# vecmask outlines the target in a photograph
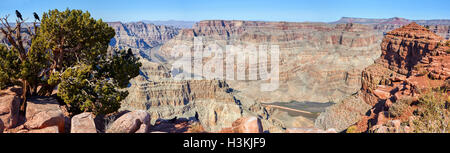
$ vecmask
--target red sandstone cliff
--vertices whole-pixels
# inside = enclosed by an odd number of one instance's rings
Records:
[[[446,44],[444,39],[427,29],[413,22],[412,23],[387,33],[381,44],[382,54],[380,58],[376,60],[375,64],[371,65],[362,72],[362,88],[357,94],[346,99],[359,99],[352,101],[346,100],[330,108],[316,120],[316,126],[323,128],[329,128],[334,127],[341,131],[352,125],[352,131],[362,132],[370,130],[376,132],[410,132],[413,130],[408,125],[400,126],[400,123],[411,122],[410,118],[418,107],[417,102],[418,98],[429,90],[437,88],[444,88],[449,85],[450,71],[450,58],[449,51],[450,47]],[[400,101],[409,101],[403,110],[396,115],[392,115],[393,105],[399,105]],[[397,130],[388,130],[390,126]]]

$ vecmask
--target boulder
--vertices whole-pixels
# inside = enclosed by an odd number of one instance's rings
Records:
[[[25,127],[28,129],[42,129],[47,127],[56,126],[58,127],[59,131],[60,132],[64,132],[65,122],[64,116],[62,111],[56,99],[49,97],[33,97],[28,99],[27,103],[26,114],[26,118]]]
[[[20,101],[20,97],[18,93],[21,89],[18,87],[11,87],[0,91],[0,131],[2,131],[2,129],[6,129],[14,127],[17,125],[19,118]]]
[[[232,123],[232,127],[228,128],[225,128],[220,131],[220,133],[262,133],[263,131],[263,129],[262,124],[260,119],[256,117],[243,117],[238,119]]]
[[[71,132],[69,133],[97,133],[97,130],[95,125],[94,118],[95,118],[93,114],[89,112],[85,112],[80,114],[79,114],[72,117],[71,124]]]
[[[389,91],[383,90],[383,88],[379,88],[373,91],[373,92],[375,95],[376,96],[381,99],[385,100],[389,98],[390,96],[390,95]]]
[[[143,133],[147,133],[150,126],[150,116],[146,111],[140,110],[135,111],[129,112],[123,115],[113,122],[110,128],[105,131],[108,133],[138,133],[136,132]]]

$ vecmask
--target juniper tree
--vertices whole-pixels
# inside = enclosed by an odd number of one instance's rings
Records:
[[[30,95],[35,95],[38,84],[43,83],[42,76],[43,78],[42,71],[46,65],[48,56],[43,52],[33,50],[29,47],[34,39],[38,28],[36,25],[36,20],[34,21],[32,26],[28,25],[23,26],[26,20],[23,19],[20,13],[16,10],[17,19],[15,25],[11,26],[8,20],[9,15],[6,16],[0,19],[1,22],[0,31],[4,36],[9,44],[9,46],[4,45],[0,46],[0,89],[8,85],[18,85],[22,87],[22,91],[21,100],[22,98],[21,110],[25,111],[26,97]],[[24,38],[23,35],[31,36],[28,38]]]
[[[35,24],[29,51],[24,49],[16,42],[23,41],[19,36],[13,37],[7,37],[13,48],[9,49],[5,47],[1,48],[1,54],[10,55],[0,61],[7,64],[0,68],[0,84],[9,85],[14,83],[14,80],[25,80],[33,84],[22,83],[25,90],[28,89],[34,93],[41,95],[50,95],[54,89],[58,90],[57,94],[69,107],[69,111],[74,114],[85,111],[91,111],[97,114],[106,114],[116,111],[120,106],[120,101],[124,99],[128,94],[128,92],[120,89],[128,86],[130,79],[138,75],[141,64],[133,54],[131,50],[125,51],[112,51],[112,53],[108,53],[108,44],[115,34],[113,29],[100,19],[97,20],[91,17],[89,12],[84,12],[80,10],[71,10],[60,11],[56,9],[43,14],[39,28]],[[20,30],[13,32],[9,32],[12,30],[6,29],[11,35],[20,33]],[[34,94],[25,94],[24,98]],[[40,86],[39,91],[35,90],[37,86]],[[8,64],[14,62],[19,64]],[[17,20],[18,23],[23,21]]]
[[[139,75],[139,68],[141,65],[136,57],[132,54],[131,50],[108,53],[108,46],[110,41],[115,35],[114,29],[100,19],[96,20],[90,16],[90,12],[84,12],[80,10],[66,10],[61,12],[56,9],[43,14],[41,21],[41,25],[33,44],[38,44],[35,49],[48,51],[50,53],[50,59],[51,63],[50,67],[48,84],[50,89],[58,85],[58,95],[69,107],[69,111],[75,114],[85,111],[91,111],[97,114],[107,114],[118,110],[120,106],[120,102],[128,95],[128,91],[119,91],[119,89],[127,87],[130,79]]]

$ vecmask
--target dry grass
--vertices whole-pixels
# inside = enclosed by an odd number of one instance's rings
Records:
[[[423,64],[419,64],[415,65],[413,69],[417,71],[419,76],[423,76],[428,75],[429,72],[426,70]]]
[[[405,98],[397,100],[394,104],[393,102],[392,106],[391,106],[388,111],[390,116],[393,117],[400,117],[409,107],[413,101],[413,98],[411,97],[407,97]]]
[[[412,120],[414,132],[421,133],[445,133],[450,132],[449,112],[447,104],[448,104],[446,93],[442,92],[442,90],[434,90],[426,93],[422,95],[419,99],[419,109],[415,113],[416,117]]]

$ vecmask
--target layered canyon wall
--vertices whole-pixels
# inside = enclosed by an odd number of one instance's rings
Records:
[[[168,60],[171,65],[177,58],[177,52],[181,51],[173,48],[176,46],[185,45],[191,53],[194,49],[194,38],[202,40],[200,50],[212,51],[209,45],[215,45],[225,52],[227,45],[244,47],[264,45],[268,46],[275,45],[279,47],[279,88],[274,91],[266,92],[260,90],[260,83],[267,83],[262,80],[226,80],[231,88],[238,91],[241,95],[260,102],[281,102],[298,101],[321,102],[337,101],[357,91],[360,87],[360,74],[363,69],[371,64],[381,54],[379,45],[382,35],[366,26],[358,24],[343,24],[333,25],[322,23],[265,22],[249,21],[236,21],[210,20],[198,22],[192,29],[183,29],[179,35],[168,41],[158,50],[158,54]],[[245,74],[256,70],[262,64],[269,64],[270,60],[245,65]],[[243,49],[237,56],[257,56],[255,51]],[[206,58],[202,63],[221,63],[224,59]],[[196,75],[203,75],[193,72]]]

